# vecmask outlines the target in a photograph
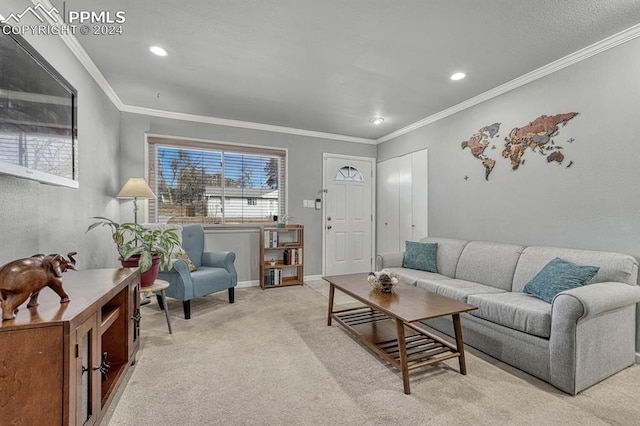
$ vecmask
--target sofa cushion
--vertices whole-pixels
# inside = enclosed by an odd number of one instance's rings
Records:
[[[600,268],[597,274],[589,283],[608,282],[620,282],[632,285],[637,285],[638,261],[630,255],[612,252],[573,249],[537,246],[530,246],[523,251],[517,265],[513,280],[513,291],[521,292],[526,284],[551,260],[556,257],[581,265],[592,265]]]
[[[466,303],[468,296],[472,294],[497,293],[503,293],[507,291],[500,289],[469,281],[454,279],[443,280],[425,279],[419,279],[416,284],[419,287],[440,295],[452,298]]]
[[[477,241],[471,241],[465,247],[460,256],[457,266],[455,278],[475,282],[509,291],[512,289],[512,282],[518,259],[524,247],[517,245]]]
[[[438,243],[428,243],[409,241],[405,241],[405,250],[402,267],[406,268],[415,269],[424,271],[438,273],[436,261]]]
[[[545,338],[549,338],[551,321],[551,305],[533,296],[519,292],[505,292],[494,294],[477,294],[468,296],[467,303],[478,307],[478,309],[469,313],[472,315],[509,328]]]
[[[546,264],[534,278],[525,285],[524,292],[535,296],[551,304],[555,295],[563,291],[578,287],[583,286],[597,274],[599,267],[578,265],[556,257]]]
[[[454,278],[458,261],[461,253],[468,242],[469,241],[446,238],[430,237],[423,237],[418,241],[428,243],[437,243],[438,245],[436,262],[437,264],[437,269],[439,273],[448,277]]]
[[[417,281],[422,279],[433,280],[446,280],[450,279],[450,278],[437,273],[405,268],[397,267],[390,267],[384,269],[395,272],[399,275],[399,281],[407,284],[416,285]]]

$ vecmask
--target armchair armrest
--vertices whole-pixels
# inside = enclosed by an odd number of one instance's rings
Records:
[[[397,267],[402,267],[404,256],[404,252],[393,252],[389,253],[384,253],[376,255],[376,272],[386,268]]]
[[[171,259],[172,268],[170,270],[166,269],[160,270],[158,278],[168,281],[170,283],[170,287],[167,291],[167,295],[178,298],[181,300],[189,300],[194,297],[193,288],[190,272],[187,263],[181,259]]]
[[[189,269],[187,264],[185,260],[179,259],[172,259],[170,260],[172,267],[171,269],[163,269],[160,271],[166,273],[170,273],[174,271],[180,275],[184,276],[189,274]]]
[[[235,268],[234,263],[236,256],[234,252],[204,252],[202,256],[202,265],[204,266],[224,268],[230,273],[231,277],[232,285],[236,287],[237,281],[237,272]]]

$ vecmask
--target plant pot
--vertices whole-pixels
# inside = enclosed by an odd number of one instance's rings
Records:
[[[140,274],[140,287],[146,287],[151,286],[157,278],[159,273],[160,256],[152,256],[152,265],[150,269]],[[121,263],[123,267],[134,268],[138,268],[139,256],[134,256],[126,260],[121,259]]]

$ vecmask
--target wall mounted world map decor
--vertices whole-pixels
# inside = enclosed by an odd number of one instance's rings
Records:
[[[559,135],[559,129],[560,125],[564,126],[579,113],[571,112],[552,116],[542,115],[525,126],[513,128],[505,139],[504,148],[502,152],[502,157],[510,160],[512,170],[516,170],[525,163],[524,154],[529,150],[537,153],[546,158],[547,163],[563,164],[565,157],[561,151],[565,148],[556,144],[553,138]],[[495,123],[483,127],[466,141],[461,143],[462,149],[468,148],[473,156],[481,161],[485,172],[485,178],[487,181],[496,164],[496,160],[488,156],[485,152],[492,138],[497,138],[501,123]],[[572,160],[566,165],[567,169],[573,165]],[[571,143],[575,140],[571,138],[566,141]],[[495,144],[490,149],[496,149]]]

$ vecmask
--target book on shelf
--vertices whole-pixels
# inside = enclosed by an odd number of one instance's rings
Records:
[[[272,268],[266,270],[263,278],[264,286],[282,285],[283,277],[282,270],[277,268]]]
[[[283,264],[291,266],[294,265],[302,265],[302,248],[291,248],[283,250]]]
[[[264,232],[264,236],[265,248],[274,248],[278,247],[279,241],[278,231],[269,230],[265,230]]]

